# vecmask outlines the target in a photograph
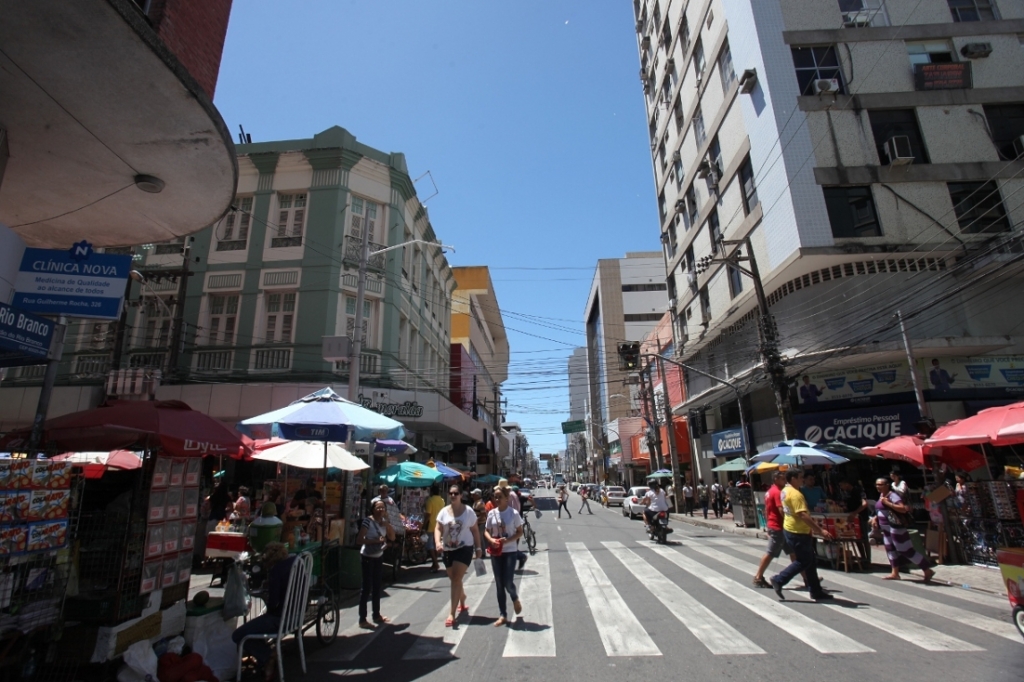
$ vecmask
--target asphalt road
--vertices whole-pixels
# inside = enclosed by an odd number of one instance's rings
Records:
[[[1018,681],[1024,678],[1024,641],[1011,622],[1007,600],[956,588],[880,580],[883,567],[868,575],[822,570],[825,584],[837,597],[832,604],[815,604],[801,591],[787,590],[787,600],[781,604],[771,590],[754,589],[750,584],[763,542],[677,524],[669,547],[657,547],[644,536],[641,522],[625,519],[618,508],[605,509],[592,502],[593,514],[577,514],[581,499],[573,493],[568,506],[574,516],[557,519],[551,491],[539,491],[539,511],[529,519],[538,536],[539,548],[517,581],[524,608],[521,618],[511,627],[492,627],[498,615],[492,575],[467,581],[471,611],[456,630],[443,628],[448,596],[447,578],[423,569],[409,569],[403,582],[389,587],[381,611],[395,622],[370,634],[355,628],[356,608],[346,608],[342,615],[343,635],[331,647],[320,648],[311,636],[305,640],[310,679],[332,679],[340,675],[392,682],[423,679],[444,680],[589,681],[795,679],[847,682],[890,679]],[[294,644],[285,646],[290,679],[301,675]]]

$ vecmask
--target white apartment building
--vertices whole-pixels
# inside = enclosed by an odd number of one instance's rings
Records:
[[[770,443],[783,436],[780,419],[760,368],[755,295],[751,279],[723,260],[747,250],[735,242],[749,238],[780,337],[788,375],[802,384],[828,385],[815,395],[793,389],[797,437],[827,420],[831,408],[853,411],[900,405],[902,423],[914,422],[910,376],[894,312],[903,312],[925,383],[934,364],[1013,366],[1024,349],[1019,314],[1009,293],[1022,287],[1020,227],[1024,212],[1024,4],[1015,0],[634,0],[636,29],[672,311],[677,353],[684,362],[747,386],[755,443]],[[932,416],[941,422],[974,411],[978,401],[1007,400],[1015,388],[1011,381],[963,380],[961,388],[928,384]],[[696,405],[718,405],[708,426],[738,427],[736,404],[724,386],[688,373],[685,404],[673,406],[678,414]],[[695,266],[708,255],[717,259],[705,273]]]

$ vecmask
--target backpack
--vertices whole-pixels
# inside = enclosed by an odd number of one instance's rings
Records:
[[[706,500],[708,496],[708,490],[706,486],[702,485],[697,488],[698,496],[699,500],[702,501]]]

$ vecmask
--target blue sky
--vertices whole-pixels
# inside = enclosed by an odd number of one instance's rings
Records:
[[[338,124],[375,149],[405,152],[412,178],[430,171],[440,193],[426,203],[437,235],[458,250],[448,258],[453,265],[489,265],[509,335],[512,358],[506,390],[509,420],[521,423],[535,453],[551,452],[565,446],[558,423],[567,418],[566,359],[574,346],[584,345],[582,314],[597,258],[619,258],[627,251],[658,250],[658,226],[631,5],[621,0],[517,0],[504,2],[245,0],[233,4],[215,102],[232,132],[242,123],[255,141],[303,138]],[[422,199],[434,192],[426,178],[416,186]]]

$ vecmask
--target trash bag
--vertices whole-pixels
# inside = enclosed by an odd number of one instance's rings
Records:
[[[233,626],[228,622],[214,619],[204,621],[195,634],[193,652],[202,656],[203,663],[210,668],[216,677],[223,680],[231,679],[235,676],[237,661],[237,647],[232,638]]]
[[[235,563],[230,570],[224,590],[223,618],[228,619],[235,618],[243,615],[248,611],[249,601],[249,596],[244,572],[239,564]]]
[[[149,641],[144,640],[130,645],[123,655],[124,665],[117,674],[118,682],[131,682],[156,681],[158,673],[158,659]]]

